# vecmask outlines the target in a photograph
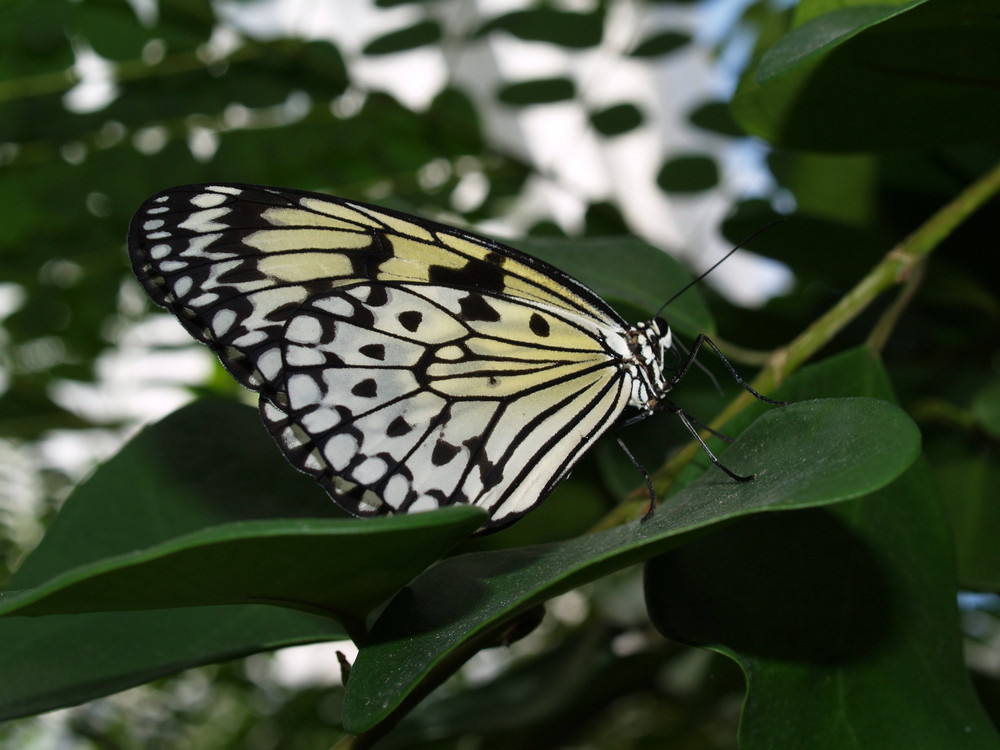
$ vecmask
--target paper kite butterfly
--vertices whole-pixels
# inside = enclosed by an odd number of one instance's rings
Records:
[[[359,202],[294,190],[231,183],[170,188],[146,201],[132,221],[127,242],[134,271],[151,298],[174,313],[193,336],[211,347],[239,382],[260,394],[259,409],[267,428],[293,466],[313,476],[341,507],[358,516],[424,511],[458,503],[478,505],[490,514],[483,531],[501,529],[535,507],[567,475],[584,452],[632,406],[643,416],[658,410],[673,411],[696,436],[689,417],[665,397],[688,369],[705,338],[700,336],[686,359],[678,356],[669,326],[660,318],[630,327],[605,301],[577,280],[538,259],[472,233]],[[668,378],[663,361],[668,354],[680,363]]]

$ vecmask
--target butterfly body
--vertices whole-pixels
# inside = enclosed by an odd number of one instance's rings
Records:
[[[220,184],[172,188],[148,200],[137,213],[129,232],[129,251],[135,273],[155,301],[171,310],[195,337],[211,346],[238,381],[259,393],[263,422],[293,465],[315,477],[341,506],[358,515],[421,511],[457,503],[477,504],[490,514],[487,531],[505,526],[538,504],[572,468],[578,459],[630,406],[652,412],[677,380],[664,375],[664,356],[674,348],[670,330],[661,319],[630,326],[588,287],[536,258],[474,234],[358,202],[299,191],[243,185]]]

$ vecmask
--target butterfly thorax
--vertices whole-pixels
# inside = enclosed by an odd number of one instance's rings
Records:
[[[673,348],[672,333],[668,325],[660,317],[651,321],[639,323],[626,332],[630,353],[628,368],[633,376],[630,405],[641,409],[650,410],[654,408],[669,388],[667,379],[664,374],[664,358],[667,352]]]

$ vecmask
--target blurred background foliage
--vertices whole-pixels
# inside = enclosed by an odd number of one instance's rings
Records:
[[[125,266],[124,233],[141,200],[169,185],[217,180],[293,186],[375,201],[416,213],[514,235],[641,236],[699,270],[780,212],[790,220],[753,242],[754,255],[737,256],[705,286],[721,339],[746,370],[828,308],[897,242],[999,160],[1000,33],[986,1],[892,3],[830,10],[824,3],[597,0],[565,3],[366,0],[339,3],[181,0],[7,0],[0,9],[0,565],[9,572],[32,546],[70,488],[142,422],[171,410],[195,391],[236,394],[237,387],[162,314],[154,315]],[[918,420],[953,527],[962,586],[994,593],[1000,584],[1000,466],[1000,279],[995,262],[1000,213],[995,199],[958,230],[932,257],[882,352],[903,404]],[[558,646],[521,661],[498,682],[467,694],[479,707],[562,664],[563,685],[600,684],[600,694],[554,687],[555,700],[490,735],[489,747],[552,747],[554,736],[597,747],[732,748],[743,680],[728,660],[664,643],[637,659],[613,658],[632,629],[645,627],[636,574],[624,574],[557,601],[547,634]],[[0,726],[0,740],[14,747],[49,747],[58,736],[70,747],[322,747],[338,736],[338,688],[291,686],[268,654],[195,670],[71,710]],[[994,721],[1000,716],[997,598],[980,595],[964,599],[972,675]],[[892,310],[889,300],[864,313],[824,354],[858,344]],[[707,382],[685,393],[684,405],[711,415],[713,394]],[[457,747],[455,740],[423,740],[422,747]]]

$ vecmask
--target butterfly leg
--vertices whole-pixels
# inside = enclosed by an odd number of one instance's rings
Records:
[[[700,420],[690,413],[684,412],[688,420],[700,430],[704,430],[713,436],[727,443],[732,444],[734,439],[711,427]],[[675,414],[677,406],[672,404],[669,406],[664,406],[663,409]]]
[[[669,402],[661,402],[664,409],[673,412],[680,420],[685,427],[697,441],[710,460],[721,470],[737,482],[747,482],[753,480],[755,475],[740,475],[731,470],[718,459],[700,436],[698,429],[693,422],[693,418],[678,406]],[[729,442],[733,442],[729,438],[721,437]],[[715,430],[709,430],[714,434],[719,436]]]
[[[717,458],[701,437],[698,431],[699,427],[706,430],[716,437],[729,443],[733,440],[705,424],[668,400],[660,401],[655,410],[644,410],[621,423],[614,430],[614,439],[630,461],[643,476],[649,495],[649,504],[639,522],[647,522],[653,515],[658,503],[655,489],[650,475],[628,447],[620,435],[619,431],[642,421],[658,411],[668,411],[678,416],[681,422],[697,441],[710,460],[721,470],[737,482],[748,482],[754,479],[755,475],[740,475],[731,470]]]
[[[759,400],[775,405],[782,406],[788,405],[787,402],[771,399],[759,393],[747,383],[712,340],[704,334],[699,334],[686,358],[668,383],[664,391],[668,391],[680,382],[693,364],[702,345],[707,344],[715,353],[737,383]],[[686,425],[690,431],[690,426]]]
[[[645,411],[635,417],[631,418],[614,430],[614,439],[625,454],[642,475],[644,479],[649,495],[649,504],[639,522],[644,522],[653,516],[657,503],[656,493],[650,476],[645,468],[638,460],[631,451],[618,433],[619,430],[636,423],[653,412]]]

